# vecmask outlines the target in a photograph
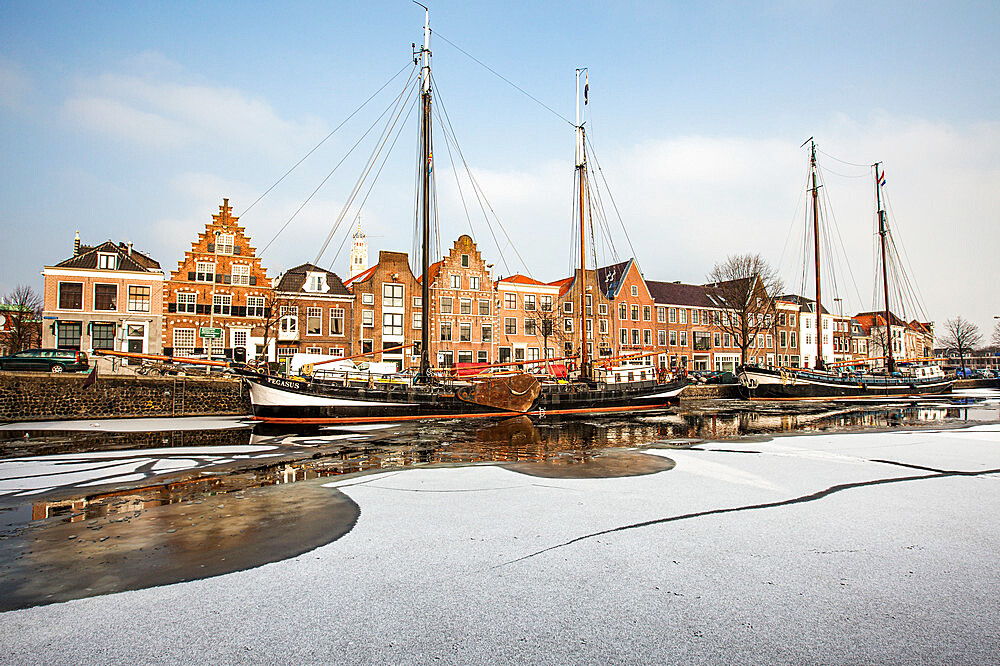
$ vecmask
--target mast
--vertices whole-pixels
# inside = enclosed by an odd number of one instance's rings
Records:
[[[422,110],[420,127],[422,164],[421,189],[421,220],[422,224],[421,255],[422,284],[421,295],[422,312],[421,317],[421,348],[420,363],[416,381],[426,383],[430,381],[430,301],[429,284],[430,210],[432,166],[431,123],[430,44],[429,9],[420,3],[416,3],[425,9],[424,43],[418,54],[422,63],[420,75],[421,83],[421,106]]]
[[[887,256],[886,239],[887,231],[885,214],[881,202],[881,179],[879,171],[879,161],[873,165],[875,169],[875,184],[877,203],[877,209],[881,250],[883,288],[886,324],[886,340],[887,370],[890,375],[895,371],[895,363],[893,358],[891,330],[891,314],[889,298],[889,291],[887,277]]]
[[[818,206],[818,193],[816,151],[815,142],[810,138],[811,149],[810,154],[810,164],[812,184],[814,247],[815,287],[816,296],[815,300],[817,355],[814,368],[823,370],[825,365],[823,358],[821,320],[822,316],[821,293],[820,242],[820,236]]]
[[[580,79],[581,69],[576,69],[576,175],[578,186],[580,237],[580,320],[581,342],[581,378],[589,378],[586,325],[586,283],[585,204],[586,161],[585,152],[584,129],[581,121],[580,98]]]

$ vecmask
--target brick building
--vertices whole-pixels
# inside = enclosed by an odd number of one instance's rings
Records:
[[[175,355],[210,354],[254,358],[264,351],[264,325],[274,293],[271,284],[243,226],[239,225],[226,198],[215,214],[179,263],[162,290],[166,312],[164,318],[164,352]],[[222,338],[204,337],[204,329],[222,329]]]
[[[497,319],[494,287],[489,268],[472,238],[464,233],[455,242],[446,256],[429,267],[430,283],[430,347],[432,363],[442,367],[449,367],[456,363],[492,363],[496,357],[495,344]]]
[[[556,284],[548,284],[520,274],[498,280],[495,284],[497,309],[496,350],[496,362],[521,361],[562,357],[564,339],[561,318],[556,306],[560,287]]]
[[[354,295],[354,313],[351,336],[354,346],[352,355],[370,354],[367,360],[395,362],[400,369],[419,369],[420,356],[411,352],[419,349],[421,338],[421,317],[423,312],[421,290],[421,284],[410,270],[407,253],[380,251],[378,262],[370,268],[350,278],[344,284]],[[403,346],[385,354],[382,349]]]
[[[658,331],[654,317],[655,301],[634,260],[630,259],[626,261],[599,268],[597,272],[603,295],[608,301],[608,310],[604,311],[603,302],[599,302],[596,317],[596,327],[587,334],[597,341],[599,357],[612,356],[626,356],[644,353],[650,354],[621,360],[615,363],[642,365],[657,364],[663,351],[658,348]]]
[[[42,346],[93,352],[94,348],[139,353],[161,353],[163,273],[158,262],[135,250],[130,243],[115,243],[110,240],[96,246],[81,246],[78,233],[74,243],[73,256],[53,266],[45,266],[43,270],[44,281]]]
[[[277,355],[279,359],[300,352],[345,357],[353,355],[351,331],[353,330],[354,297],[336,274],[309,263],[286,270],[275,286],[275,307],[279,308],[277,324]]]
[[[710,287],[676,282],[647,281],[656,309],[657,343],[663,350],[659,357],[661,366],[675,370],[719,370],[732,372],[740,362],[740,352],[731,335],[720,329],[722,318],[728,316],[712,296]],[[665,337],[665,344],[659,344]]]

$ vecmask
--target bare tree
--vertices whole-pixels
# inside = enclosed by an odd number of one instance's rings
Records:
[[[0,306],[0,314],[5,320],[5,325],[0,328],[0,346],[12,353],[41,345],[42,302],[41,297],[28,285],[19,284],[3,298],[3,302]]]
[[[263,330],[263,346],[262,353],[254,360],[259,363],[267,360],[268,347],[271,339],[276,339],[278,335],[279,326],[282,316],[281,312],[282,306],[287,306],[291,304],[290,299],[276,290],[270,290],[265,297],[264,312],[263,320],[261,323]]]
[[[776,270],[758,254],[741,255],[731,255],[724,261],[715,265],[707,277],[711,294],[724,309],[718,328],[730,335],[741,353],[741,364],[746,364],[748,349],[759,334],[769,330],[775,317],[775,300],[784,288]]]
[[[981,343],[982,339],[978,326],[960,316],[958,316],[945,322],[944,333],[941,341],[946,348],[955,350],[959,353],[960,368],[965,369],[964,359],[965,352],[970,352]]]
[[[996,350],[1000,350],[1000,322],[997,322],[994,327],[991,337],[991,344]]]

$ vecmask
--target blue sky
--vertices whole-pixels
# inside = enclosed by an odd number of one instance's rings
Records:
[[[795,247],[807,157],[801,141],[816,136],[830,201],[853,275],[841,279],[845,309],[869,310],[872,296],[872,189],[868,170],[850,165],[884,161],[896,232],[903,241],[929,316],[939,323],[961,313],[988,331],[1000,307],[994,284],[1000,193],[1000,4],[995,2],[503,3],[432,2],[434,78],[464,154],[533,276],[553,281],[567,272],[573,141],[571,126],[449,45],[451,41],[568,119],[573,117],[573,69],[590,67],[590,137],[647,278],[700,282],[715,262],[734,252],[759,251],[781,268],[792,291],[802,286]],[[0,4],[0,128],[4,177],[0,183],[0,292],[22,281],[41,286],[40,268],[68,256],[76,228],[85,242],[128,238],[171,270],[225,196],[240,213],[410,59],[410,43],[421,40],[422,10],[401,0],[363,3],[8,2]],[[411,248],[414,130],[407,129],[361,214],[373,250]],[[242,219],[259,249],[266,244],[373,118],[360,115]],[[345,164],[263,255],[272,273],[313,258],[358,174]],[[442,244],[470,230],[456,195],[444,189],[452,176],[438,143]],[[484,224],[473,221],[471,231],[501,275],[520,269],[507,249],[498,252]],[[339,255],[333,268],[342,274],[347,257]]]

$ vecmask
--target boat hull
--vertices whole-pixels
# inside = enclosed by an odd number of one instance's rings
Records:
[[[826,399],[849,398],[880,398],[946,394],[952,391],[954,380],[943,377],[928,379],[897,378],[864,376],[855,378],[842,377],[805,371],[790,372],[767,368],[744,367],[738,373],[740,394],[744,399],[755,400]]]
[[[688,385],[687,380],[676,380],[670,383],[642,382],[626,385],[591,387],[580,384],[545,385],[527,412],[517,412],[480,405],[461,400],[452,388],[445,386],[415,386],[391,383],[356,386],[341,386],[326,382],[313,382],[253,373],[242,373],[249,386],[255,420],[276,423],[322,423],[417,420],[422,419],[500,417],[520,413],[537,415],[617,412],[663,408],[677,401],[679,393]]]

